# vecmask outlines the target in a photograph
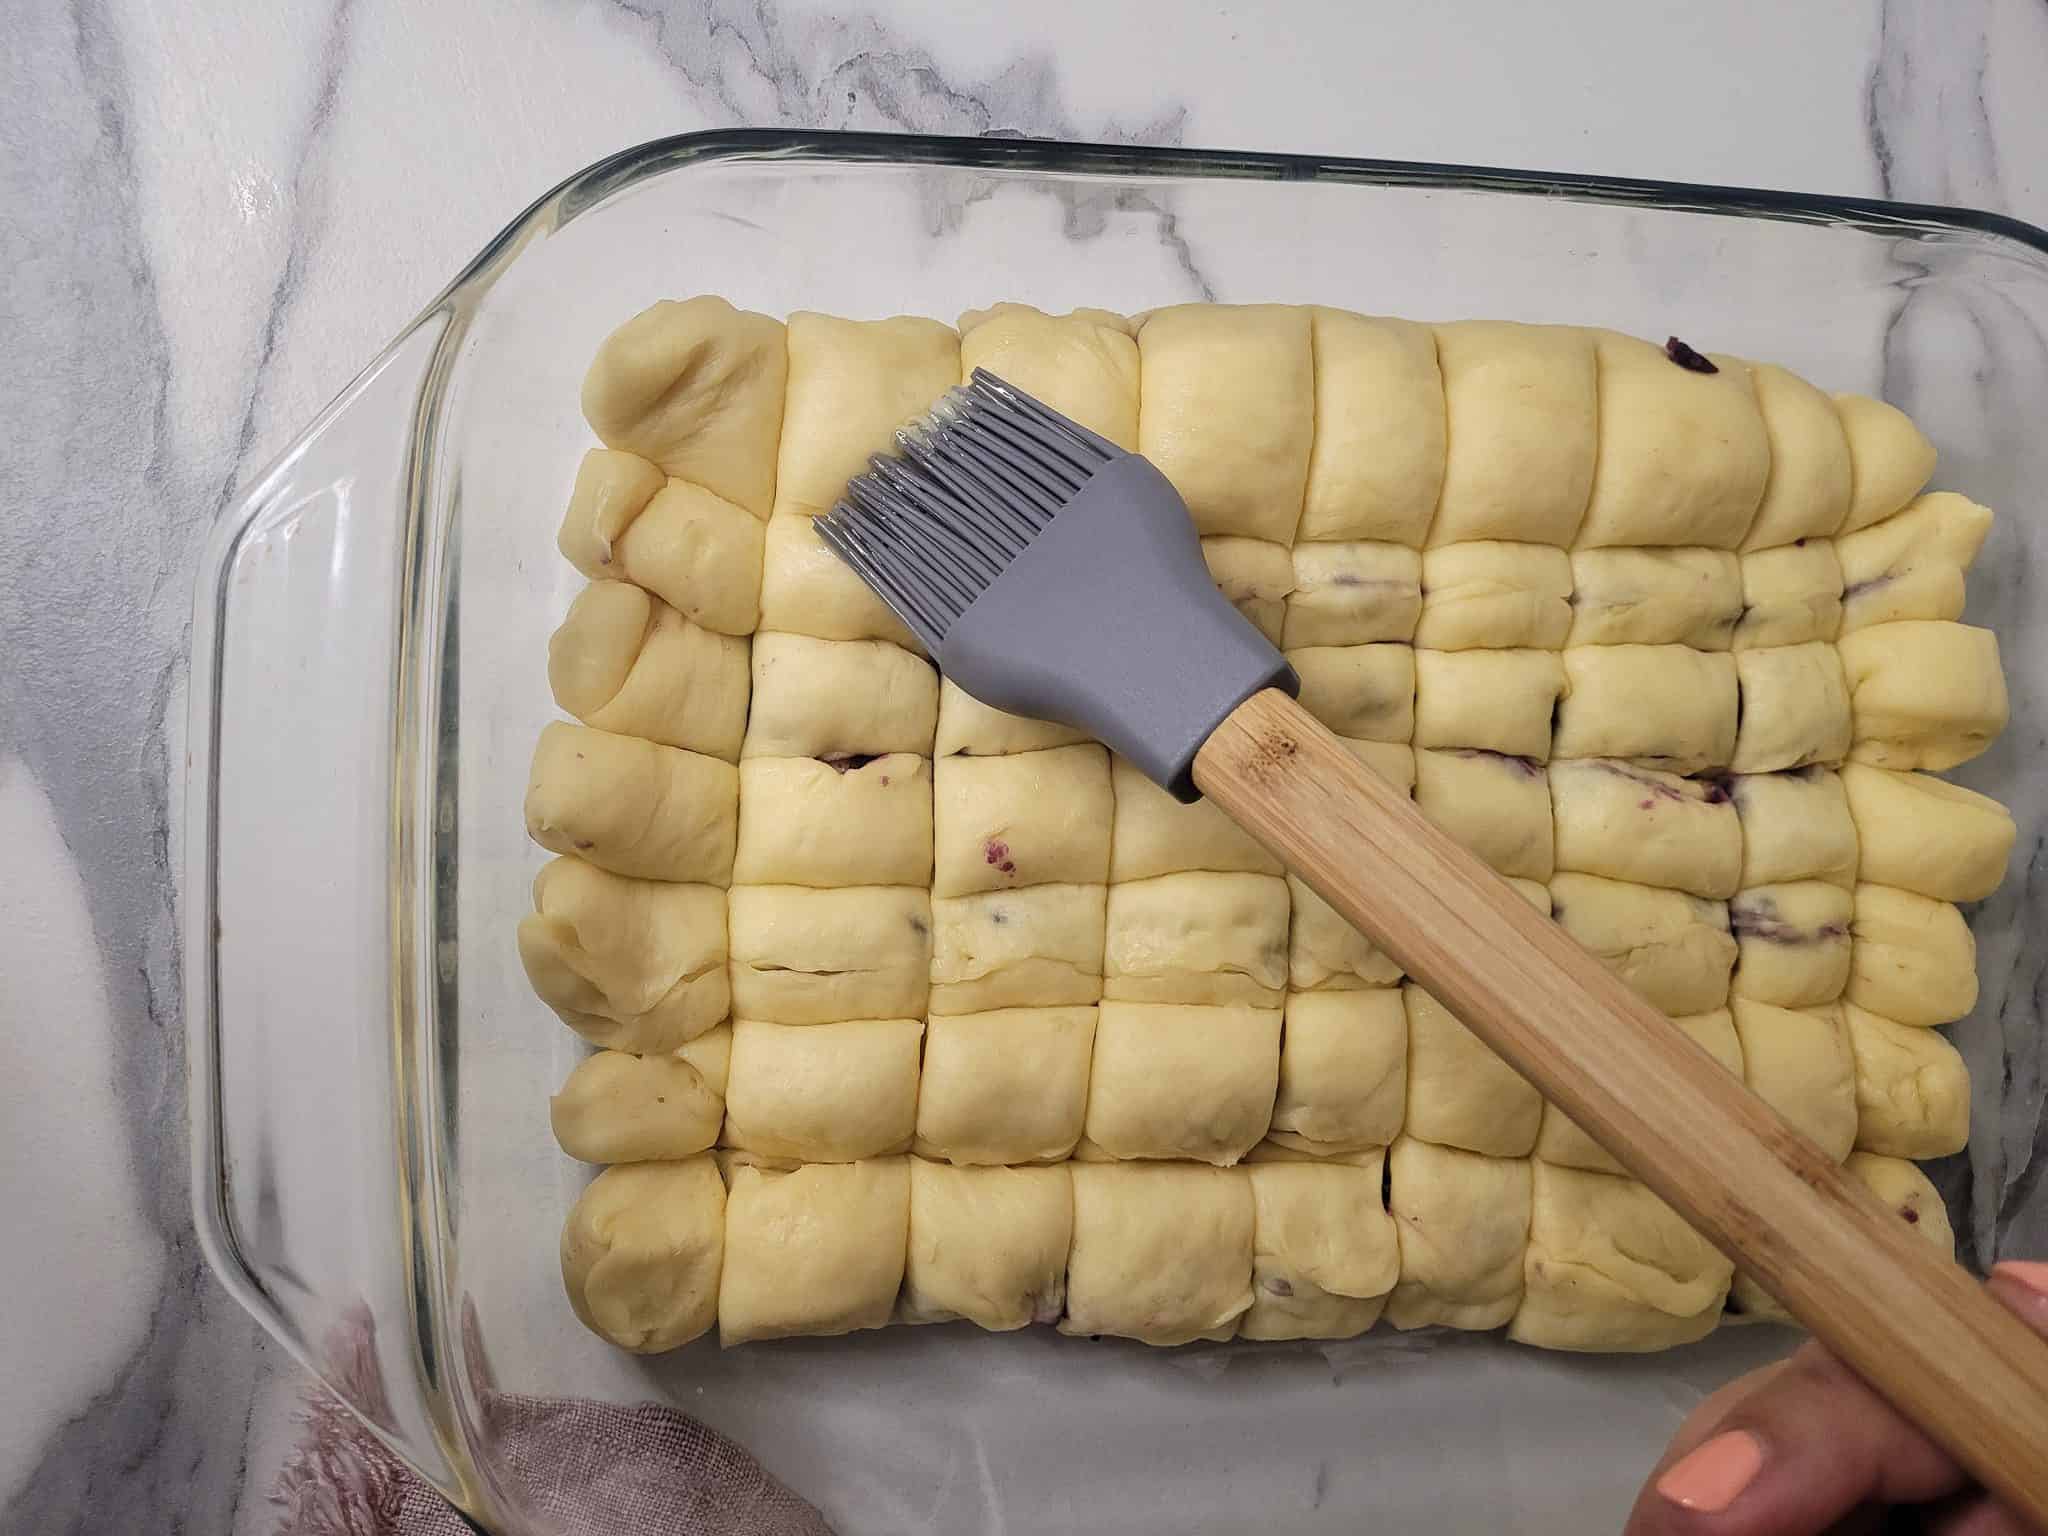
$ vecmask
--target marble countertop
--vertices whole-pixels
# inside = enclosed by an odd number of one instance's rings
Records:
[[[0,843],[9,877],[0,883],[0,1287],[8,1296],[9,1385],[0,1400],[0,1529],[269,1531],[267,1492],[290,1441],[302,1375],[205,1273],[189,1219],[175,889],[188,597],[199,536],[244,485],[510,215],[563,175],[623,144],[690,129],[746,124],[1039,135],[1475,162],[1963,203],[2048,223],[2048,121],[2033,104],[2048,73],[2048,9],[2034,0],[1828,0],[1808,6],[1595,0],[1564,7],[1293,5],[1283,27],[1258,5],[1046,0],[997,14],[936,0],[874,0],[844,11],[796,0],[510,0],[482,27],[468,8],[376,0],[225,0],[202,8],[107,0],[14,7],[0,93],[0,174],[13,218],[0,227],[0,508]]]

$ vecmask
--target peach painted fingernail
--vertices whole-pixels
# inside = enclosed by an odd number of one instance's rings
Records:
[[[1992,1271],[1993,1276],[2004,1276],[2041,1295],[2048,1296],[2048,1262],[2008,1260],[1995,1264]]]
[[[1686,1455],[1660,1478],[1655,1486],[1662,1497],[1686,1510],[1715,1515],[1726,1509],[1752,1483],[1763,1465],[1763,1450],[1755,1436],[1745,1431],[1732,1431],[1715,1436]]]

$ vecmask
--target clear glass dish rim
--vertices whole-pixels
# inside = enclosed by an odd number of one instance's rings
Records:
[[[446,1089],[436,946],[449,913],[436,902],[441,775],[454,769],[439,751],[441,662],[453,545],[433,506],[442,404],[472,317],[486,294],[527,245],[648,178],[689,167],[751,162],[814,166],[914,166],[1044,176],[1277,181],[1500,194],[1839,227],[1916,239],[1950,233],[2017,245],[2048,266],[2048,230],[1996,212],[1865,197],[1441,162],[1220,149],[1133,146],[1033,138],[985,138],[804,129],[717,129],[663,137],[616,152],[565,178],[512,218],[245,490],[212,526],[199,562],[191,630],[182,934],[193,1218],[200,1247],[225,1289],[317,1377],[324,1368],[284,1324],[235,1235],[223,1114],[217,944],[219,785],[227,580],[248,532],[299,459],[422,325],[443,324],[408,423],[390,739],[394,744],[388,837],[393,965],[388,982],[399,1203],[404,1214],[414,1316],[407,1320],[450,1463],[471,1499],[495,1481],[471,1453],[456,1361],[461,1356],[445,1265],[450,1168],[437,1112]]]

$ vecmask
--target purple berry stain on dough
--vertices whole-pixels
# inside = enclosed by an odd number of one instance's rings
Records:
[[[1277,1297],[1288,1298],[1292,1297],[1294,1293],[1291,1283],[1284,1276],[1275,1275],[1265,1278],[1265,1289],[1271,1294]]]
[[[1676,336],[1670,336],[1665,345],[1665,354],[1672,362],[1688,371],[1706,374],[1719,373],[1717,365]]]
[[[837,752],[818,755],[817,760],[841,774],[861,769],[876,760],[877,754]]]
[[[1006,842],[1000,839],[989,839],[984,846],[985,862],[1004,874],[1013,875],[1016,871],[1016,865],[1011,857],[1010,850]]]
[[[1920,1219],[1917,1210],[1910,1206],[1900,1207],[1900,1214],[1907,1223],[1917,1225]]]

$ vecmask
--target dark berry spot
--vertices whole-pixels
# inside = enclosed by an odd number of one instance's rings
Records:
[[[989,913],[989,920],[992,926],[1005,926],[1009,921],[1009,914],[1006,909],[992,908]]]
[[[1805,536],[1794,540],[1794,547],[1803,549],[1807,544],[1808,540]]]
[[[665,1096],[658,1095],[656,1100],[657,1104],[665,1105],[667,1101]]]
[[[1275,1275],[1267,1277],[1265,1284],[1266,1290],[1272,1295],[1283,1298],[1293,1297],[1293,1289],[1290,1282],[1282,1276]]]
[[[1713,375],[1719,371],[1717,365],[1676,336],[1670,336],[1665,345],[1666,355],[1672,362],[1688,371]]]
[[[1016,871],[1016,867],[1013,861],[1006,860],[997,866],[1000,872],[1007,874],[1014,874]]]
[[[1911,1207],[1902,1207],[1900,1214],[1907,1223],[1917,1225],[1920,1219],[1917,1210]]]
[[[984,857],[987,864],[998,867],[1005,872],[1014,872],[1014,865],[1010,863],[1010,851],[1006,843],[1000,839],[988,839],[984,846]]]
[[[580,851],[587,851],[595,847],[594,842],[587,840],[574,840],[574,847]]]
[[[829,753],[818,756],[817,760],[832,768],[840,774],[859,770],[876,760],[876,754],[849,753]]]
[[[1656,803],[1654,799],[1645,799],[1638,802],[1638,806],[1640,810],[1647,811],[1653,810]]]

